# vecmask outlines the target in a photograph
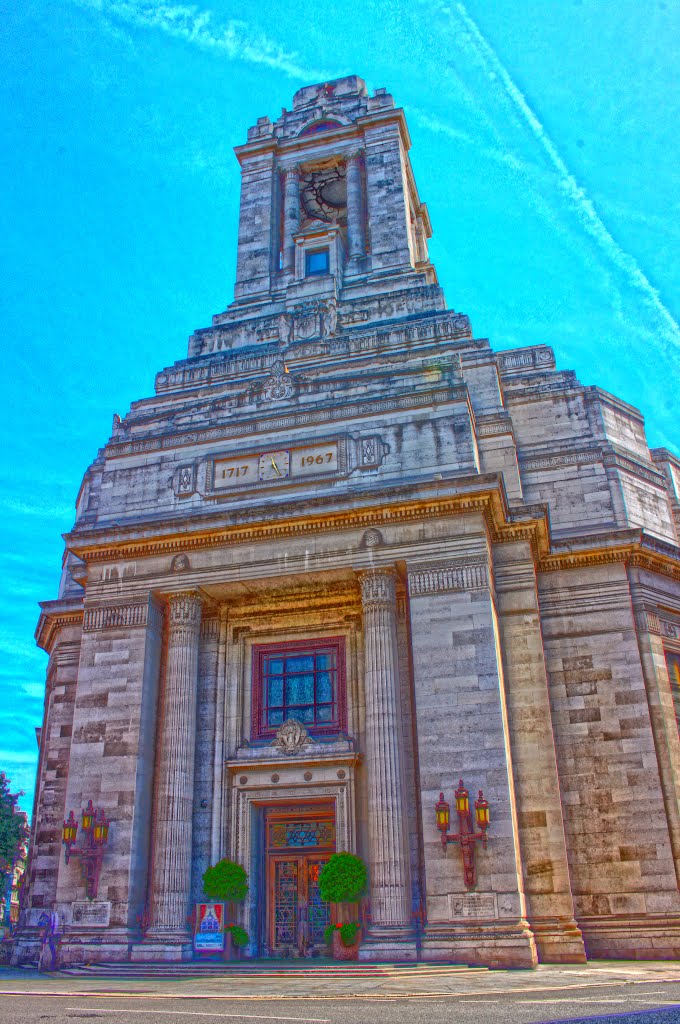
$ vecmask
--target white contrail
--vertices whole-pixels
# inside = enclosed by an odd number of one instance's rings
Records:
[[[77,5],[97,11],[107,17],[114,17],[134,26],[159,30],[168,35],[204,49],[217,51],[231,59],[268,67],[282,73],[291,78],[304,81],[324,81],[337,75],[327,70],[307,67],[302,64],[297,53],[285,50],[281,45],[260,33],[253,33],[247,23],[241,20],[231,19],[222,24],[216,23],[212,11],[199,9],[196,5],[158,3],[153,0],[73,0]]]
[[[494,82],[499,82],[505,94],[540,146],[557,174],[561,190],[575,210],[582,225],[614,265],[622,271],[631,286],[640,293],[645,303],[657,315],[659,332],[676,352],[680,342],[680,327],[634,257],[618,244],[598,214],[592,201],[570,171],[539,119],[501,61],[472,18],[462,2],[454,2],[453,8],[467,30],[472,47],[487,69],[487,75]],[[442,13],[451,14],[451,8],[440,3],[439,8]]]

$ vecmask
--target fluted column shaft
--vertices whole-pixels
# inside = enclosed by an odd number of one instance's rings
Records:
[[[294,236],[299,229],[300,222],[299,171],[296,166],[286,169],[284,176],[284,210],[283,233],[283,269],[293,273],[295,265],[295,249]]]
[[[160,742],[153,842],[153,870],[150,932],[176,933],[178,937],[186,936],[190,894],[196,715],[199,643],[202,601],[195,591],[174,594],[169,600],[169,623],[166,677],[161,720]]]
[[[348,239],[349,259],[364,257],[365,252],[362,181],[360,153],[353,153],[347,159],[347,173],[346,177],[347,195]]]
[[[366,761],[368,792],[368,823],[372,926],[410,926],[411,916],[403,760],[399,684],[396,614],[396,572],[391,568],[361,572],[360,577],[363,611],[365,655],[366,743]]]

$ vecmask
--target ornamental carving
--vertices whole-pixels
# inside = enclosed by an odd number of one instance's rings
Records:
[[[130,628],[149,624],[157,628],[160,623],[160,611],[155,604],[147,602],[142,603],[94,608],[90,608],[85,611],[83,622],[83,632],[94,632],[105,629]]]
[[[291,397],[294,392],[294,388],[292,377],[285,366],[283,360],[277,360],[272,367],[273,373],[263,383],[261,396],[264,401],[271,401],[285,399]]]
[[[186,571],[190,568],[190,562],[188,556],[185,554],[179,554],[174,556],[171,562],[171,571],[175,573]]]
[[[383,538],[382,533],[377,529],[371,528],[366,530],[363,536],[361,544],[362,547],[370,548],[378,546],[383,543]]]
[[[288,719],[278,730],[272,745],[276,747],[283,753],[287,755],[293,755],[300,751],[308,744],[314,742],[303,725],[298,721],[294,719]]]
[[[489,588],[489,576],[488,565],[486,561],[468,562],[443,563],[419,567],[409,571],[408,577],[409,593],[413,596],[431,593],[453,591],[465,591]]]
[[[362,601],[364,608],[374,605],[394,605],[396,597],[396,571],[391,567],[364,571],[359,574],[359,578],[361,587]]]
[[[201,596],[195,591],[187,591],[172,595],[169,599],[169,621],[171,628],[191,626],[199,627],[203,602]]]

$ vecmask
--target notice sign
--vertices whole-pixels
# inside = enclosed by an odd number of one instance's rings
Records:
[[[224,947],[224,903],[196,903],[194,941],[194,951],[199,952],[221,952]]]
[[[74,901],[72,904],[72,925],[75,927],[107,927],[110,921],[111,907],[111,902],[107,901],[93,902],[95,901]]]

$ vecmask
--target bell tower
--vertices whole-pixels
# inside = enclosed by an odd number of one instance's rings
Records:
[[[427,287],[429,307],[445,308],[427,249],[431,229],[427,208],[419,198],[408,154],[410,141],[403,110],[395,107],[392,96],[380,88],[370,97],[363,79],[355,75],[301,89],[294,95],[292,111],[284,110],[275,122],[264,116],[248,132],[248,141],[235,149],[242,175],[235,301],[217,322],[284,313],[307,301],[331,302],[337,308],[360,299],[364,308],[369,302],[368,319],[379,319],[379,296]],[[403,307],[394,313],[417,312]]]

